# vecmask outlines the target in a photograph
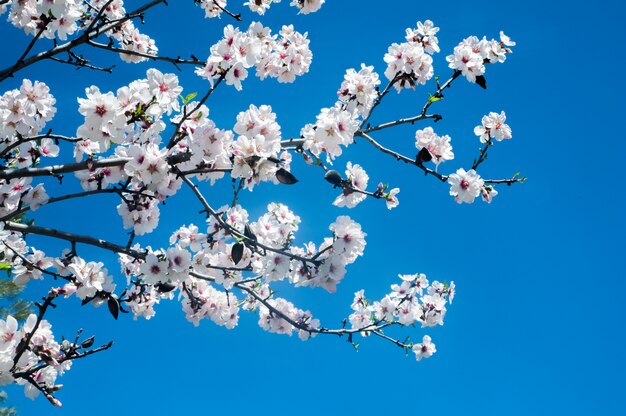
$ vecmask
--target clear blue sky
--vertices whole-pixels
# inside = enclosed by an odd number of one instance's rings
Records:
[[[365,62],[384,72],[383,56],[389,44],[403,41],[404,29],[429,18],[439,25],[441,53],[435,59],[435,72],[443,78],[451,75],[444,58],[462,38],[472,35],[494,37],[503,29],[518,45],[505,64],[487,67],[487,92],[460,79],[435,108],[445,116],[435,130],[452,136],[456,161],[443,164],[440,171],[470,165],[479,144],[471,129],[490,111],[506,111],[514,139],[496,145],[481,172],[486,177],[506,177],[518,171],[529,178],[525,185],[502,188],[493,204],[456,205],[448,194],[448,187],[377,152],[364,141],[352,147],[336,164],[342,168],[347,161],[360,162],[372,177],[401,187],[399,208],[389,213],[381,201],[369,200],[350,211],[331,206],[336,192],[322,184],[318,171],[299,163],[293,168],[301,183],[289,188],[265,185],[241,200],[254,215],[260,213],[268,201],[280,199],[304,219],[298,241],[320,241],[336,216],[349,214],[369,233],[365,256],[352,266],[335,296],[318,290],[282,288],[281,294],[313,312],[328,326],[340,325],[355,291],[364,288],[371,299],[384,295],[399,273],[423,272],[433,279],[455,280],[459,292],[449,308],[445,326],[427,331],[409,329],[415,340],[429,332],[439,350],[433,358],[418,363],[399,349],[379,339],[364,339],[358,352],[343,340],[323,336],[303,344],[297,338],[267,334],[257,326],[255,316],[244,314],[237,329],[230,332],[205,321],[198,329],[185,321],[179,302],[162,303],[152,321],[134,321],[127,315],[115,323],[105,309],[80,308],[77,299],[61,303],[50,317],[56,333],[71,336],[79,326],[102,342],[115,339],[114,349],[78,363],[59,381],[66,385],[59,395],[66,415],[152,414],[165,415],[187,412],[276,415],[358,414],[519,415],[626,415],[624,402],[624,242],[626,198],[621,188],[626,149],[623,130],[624,5],[603,1],[579,6],[571,2],[502,2],[328,1],[319,13],[298,17],[285,0],[260,20],[277,31],[282,23],[294,23],[298,31],[308,31],[315,58],[310,73],[291,85],[248,79],[241,93],[221,87],[210,101],[211,117],[223,128],[232,128],[237,113],[252,104],[272,104],[285,135],[297,135],[302,124],[313,121],[320,108],[332,105],[345,70]],[[76,100],[91,83],[110,91],[146,74],[148,64],[130,66],[99,53],[92,56],[100,63],[117,61],[114,76],[43,63],[18,75],[47,82],[57,97],[59,112],[52,125],[59,133],[73,134],[80,123]],[[227,20],[205,20],[191,2],[173,2],[148,14],[143,31],[154,37],[163,55],[193,54],[205,58]],[[93,218],[88,228],[98,236],[124,242],[113,198],[104,195],[90,204],[43,207],[37,223],[86,233],[83,217]],[[162,227],[149,241],[156,247],[180,224],[203,222],[195,202],[185,194],[164,206]],[[373,121],[385,121],[418,113],[433,86],[391,95]],[[0,23],[3,68],[20,54],[28,39],[5,23]],[[391,130],[376,136],[383,144],[408,153],[414,150],[414,130],[428,124]],[[7,389],[21,415],[59,414],[42,397],[31,403],[17,387]],[[186,92],[203,91],[208,85],[187,68],[179,75]],[[229,200],[219,188],[207,191],[216,206]],[[99,251],[82,248],[83,255],[109,259]],[[1,84],[2,92],[19,84],[16,79]],[[27,295],[36,297],[44,287],[33,285]],[[244,12],[245,27],[255,16]],[[171,66],[157,65],[163,71],[175,71]]]

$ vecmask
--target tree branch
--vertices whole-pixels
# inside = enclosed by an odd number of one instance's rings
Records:
[[[123,166],[130,158],[110,158],[112,159],[92,160],[88,160],[76,163],[50,166],[38,168],[30,168],[14,169],[0,170],[0,179],[10,180],[16,178],[30,177],[47,176],[57,176],[60,174],[105,167]]]
[[[106,241],[89,236],[80,235],[54,229],[12,222],[5,222],[5,230],[13,231],[21,233],[25,235],[30,234],[46,236],[68,241],[74,244],[79,243],[90,245],[114,252],[128,255],[134,258],[141,259],[145,258],[147,252],[142,252]]]
[[[419,168],[424,171],[426,175],[431,175],[443,182],[447,181],[448,177],[437,172],[429,168],[425,167],[422,163],[418,163],[415,159],[412,159],[392,150],[386,148],[380,144],[366,133],[362,132],[358,135],[363,137],[381,151],[394,157],[398,160],[415,166]]]

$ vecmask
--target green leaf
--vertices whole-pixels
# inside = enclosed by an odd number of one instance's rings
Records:
[[[441,97],[437,97],[431,94],[429,94],[429,98],[428,103],[432,103],[438,101],[442,99]]]
[[[182,99],[183,104],[185,105],[192,101],[198,94],[199,93],[195,92],[189,94],[183,98]]]

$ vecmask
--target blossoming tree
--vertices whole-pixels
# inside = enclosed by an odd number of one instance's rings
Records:
[[[116,320],[121,312],[150,320],[161,301],[178,299],[188,320],[197,326],[204,318],[231,329],[237,326],[240,313],[257,313],[259,326],[271,333],[297,335],[304,341],[319,335],[343,336],[351,342],[355,336],[374,336],[414,353],[417,360],[432,356],[437,350],[428,334],[415,342],[390,336],[385,330],[390,327],[441,325],[454,294],[455,284],[429,280],[424,274],[403,275],[384,298],[370,302],[361,290],[355,294],[351,313],[338,328],[324,326],[312,313],[277,295],[273,287],[278,281],[334,292],[346,274],[347,266],[364,253],[366,233],[346,214],[335,218],[324,241],[303,243],[295,240],[301,218],[280,202],[270,203],[262,216],[253,219],[237,199],[242,190],[254,191],[264,181],[279,186],[296,184],[297,169],[319,169],[325,191],[339,193],[333,204],[350,209],[368,198],[384,201],[389,210],[398,206],[399,189],[380,183],[372,187],[362,165],[348,161],[344,172],[332,169],[334,163],[356,141],[370,142],[372,151],[409,164],[446,187],[456,203],[473,203],[478,197],[489,204],[497,194],[497,186],[523,182],[524,178],[484,179],[477,173],[493,143],[513,137],[504,112],[487,114],[473,130],[483,146],[471,166],[440,174],[440,164],[454,160],[451,138],[428,127],[415,131],[415,155],[405,155],[382,145],[373,137],[379,131],[424,120],[439,121],[443,117],[430,108],[459,77],[486,89],[485,71],[489,65],[504,62],[515,43],[501,32],[498,39],[471,37],[462,40],[446,58],[449,75],[445,83],[434,77],[433,58],[440,51],[435,24],[428,19],[407,30],[401,43],[392,43],[383,58],[387,66],[382,77],[366,64],[347,70],[334,102],[298,132],[283,132],[270,105],[250,106],[239,113],[233,126],[218,126],[209,117],[210,97],[217,88],[241,90],[251,73],[270,82],[290,83],[309,71],[312,59],[308,36],[287,25],[276,32],[259,22],[240,24],[241,16],[227,8],[226,0],[194,0],[208,18],[233,19],[205,60],[188,53],[189,58],[161,56],[154,41],[134,24],[139,19],[149,21],[149,11],[167,1],[152,0],[129,12],[121,0],[0,0],[0,13],[29,37],[22,55],[0,70],[0,81],[21,76],[30,67],[52,61],[88,70],[112,72],[112,67],[100,67],[89,60],[89,52],[96,49],[114,53],[127,63],[165,61],[178,71],[190,66],[208,83],[203,95],[183,94],[177,75],[150,68],[144,77],[109,93],[88,85],[77,106],[85,121],[77,127],[52,125],[57,110],[55,96],[43,80],[23,79],[19,88],[1,92],[0,101],[0,254],[3,268],[9,270],[14,283],[24,286],[36,278],[52,285],[32,314],[21,323],[12,316],[0,321],[0,386],[15,383],[25,385],[25,394],[33,399],[40,394],[59,407],[57,378],[70,368],[74,360],[111,348],[112,342],[97,347],[93,337],[58,338],[44,315],[64,299],[76,297],[85,305],[105,306]],[[113,194],[119,201],[116,214],[131,237],[125,242],[104,241],[95,235],[71,233],[37,221],[37,212],[58,201],[82,200],[100,194]],[[184,187],[189,189],[202,209],[199,219],[182,222],[168,241],[146,243],[145,237],[159,226],[160,206]],[[390,92],[432,87],[430,96],[416,115],[375,124],[374,112]],[[205,191],[219,181],[233,181],[232,204],[215,207]],[[116,267],[80,255],[85,244],[118,254],[122,272],[109,271]],[[33,234],[66,248],[60,256],[51,256],[28,241]],[[75,180],[83,190],[50,195],[42,180],[52,177],[60,179],[58,190]],[[292,0],[291,5],[304,15],[319,10],[325,0]],[[278,0],[253,0],[237,5],[262,15]]]

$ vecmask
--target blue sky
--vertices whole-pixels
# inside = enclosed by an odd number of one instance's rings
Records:
[[[335,164],[342,171],[347,161],[362,163],[374,184],[379,180],[401,188],[399,208],[389,213],[381,201],[369,200],[350,211],[331,206],[337,193],[323,184],[319,171],[298,162],[292,170],[301,181],[293,187],[263,186],[241,198],[254,217],[272,200],[284,202],[304,220],[297,241],[320,241],[337,215],[351,215],[368,234],[365,256],[350,267],[335,296],[319,290],[281,288],[281,294],[318,316],[326,326],[336,326],[348,314],[353,293],[363,287],[372,300],[384,295],[399,273],[425,272],[430,279],[455,280],[458,294],[448,311],[445,326],[427,330],[407,328],[416,341],[428,332],[437,345],[437,355],[419,363],[396,347],[379,339],[362,340],[358,353],[344,340],[321,336],[303,344],[297,338],[267,334],[257,326],[255,316],[244,314],[236,330],[229,331],[204,321],[198,329],[186,321],[179,302],[162,303],[151,321],[134,321],[127,315],[115,323],[104,309],[81,308],[76,298],[62,303],[49,315],[56,332],[71,337],[79,326],[100,341],[116,340],[114,349],[78,363],[62,379],[63,414],[179,414],[182,410],[234,414],[370,414],[408,411],[413,414],[524,415],[623,415],[624,331],[624,195],[620,186],[626,148],[620,124],[624,107],[622,4],[609,1],[579,7],[570,2],[487,2],[341,1],[329,0],[317,14],[297,17],[285,0],[260,20],[277,31],[281,24],[293,23],[298,31],[308,31],[315,59],[310,73],[290,85],[248,79],[242,92],[220,87],[209,103],[212,119],[222,128],[232,128],[237,113],[252,104],[272,104],[285,137],[298,134],[301,126],[314,120],[320,108],[332,105],[346,69],[366,63],[384,72],[383,56],[389,44],[403,41],[404,29],[429,18],[440,28],[441,53],[435,57],[435,73],[445,80],[451,73],[444,58],[462,38],[472,35],[494,37],[503,29],[518,44],[505,64],[487,67],[487,91],[460,79],[433,108],[445,118],[434,126],[438,134],[450,134],[457,159],[440,165],[442,173],[471,165],[479,144],[472,131],[485,113],[505,110],[514,139],[496,144],[480,172],[484,177],[506,177],[518,171],[529,178],[523,185],[499,188],[500,194],[492,204],[456,205],[446,186],[377,152],[363,140],[350,148]],[[73,134],[80,123],[76,100],[90,84],[111,91],[145,75],[149,64],[127,65],[113,57],[84,50],[99,63],[117,62],[114,76],[45,63],[28,69],[2,85],[2,91],[16,87],[23,76],[47,82],[57,99],[59,113],[51,125],[58,133]],[[148,15],[143,30],[155,39],[163,55],[193,54],[205,59],[228,19],[204,20],[191,1],[156,9]],[[90,202],[44,207],[36,218],[40,224],[125,242],[112,197],[103,196]],[[158,246],[178,225],[202,222],[196,202],[184,193],[163,207],[163,225],[146,241]],[[371,121],[382,122],[417,114],[434,86],[390,95]],[[384,131],[374,137],[382,143],[405,153],[414,152],[414,131],[430,123]],[[6,23],[1,23],[2,68],[13,62],[28,40]],[[15,387],[7,389],[21,415],[58,413],[41,397],[32,403]],[[205,90],[208,84],[186,67],[179,76],[186,93]],[[116,259],[95,249],[82,248],[83,256],[110,261],[109,269],[117,273]],[[205,190],[216,206],[228,202],[227,186]],[[63,247],[37,239],[37,245],[57,252]],[[26,295],[38,297],[45,286],[31,285]],[[244,27],[257,17],[244,11]],[[172,66],[156,65],[162,71],[175,72]],[[244,9],[232,0],[232,10]]]

